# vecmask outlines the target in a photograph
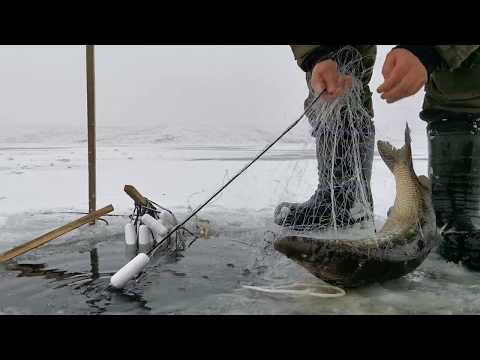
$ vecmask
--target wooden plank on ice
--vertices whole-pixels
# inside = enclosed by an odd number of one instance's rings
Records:
[[[85,216],[60,227],[33,240],[18,246],[0,255],[0,262],[5,262],[24,254],[45,244],[77,228],[90,222],[95,219],[105,215],[115,210],[111,204],[105,207],[96,211],[92,212]]]

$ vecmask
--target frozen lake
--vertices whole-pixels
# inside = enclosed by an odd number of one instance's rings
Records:
[[[9,314],[449,314],[480,313],[480,274],[467,271],[463,267],[446,263],[434,253],[414,272],[398,280],[349,291],[341,298],[323,299],[307,296],[295,296],[264,294],[245,289],[241,285],[283,285],[298,281],[306,282],[314,287],[322,283],[297,265],[279,255],[262,250],[273,226],[271,216],[275,205],[282,200],[303,201],[311,195],[316,183],[313,149],[310,145],[286,142],[278,145],[262,160],[253,166],[198,216],[210,221],[213,234],[209,239],[199,240],[178,258],[158,257],[139,280],[120,292],[111,292],[106,289],[110,276],[127,262],[123,239],[123,226],[128,218],[108,217],[109,226],[100,222],[94,227],[86,226],[22,257],[0,269],[0,313]],[[263,144],[204,143],[200,144],[176,143],[167,138],[141,144],[101,141],[97,149],[97,208],[112,203],[116,214],[129,214],[133,203],[123,192],[124,184],[133,184],[147,197],[175,211],[179,220],[186,216],[189,206],[195,207],[205,200],[262,148]],[[80,216],[58,212],[84,211],[88,208],[86,154],[85,143],[80,141],[72,146],[60,142],[6,141],[0,147],[0,251],[5,251]],[[395,196],[393,178],[382,161],[375,158],[372,183],[376,212],[380,223]],[[427,174],[427,165],[425,153],[416,153],[414,163],[418,174]]]

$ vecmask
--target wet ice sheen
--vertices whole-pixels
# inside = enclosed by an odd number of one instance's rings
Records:
[[[245,289],[243,285],[264,286],[283,286],[294,283],[302,283],[314,288],[325,284],[286,258],[274,252],[268,244],[271,240],[268,211],[246,214],[232,212],[207,212],[203,215],[216,230],[216,235],[206,240],[199,240],[180,257],[156,257],[141,277],[121,290],[110,291],[108,285],[110,276],[127,261],[124,247],[121,220],[110,225],[109,236],[97,241],[83,240],[81,231],[63,244],[49,245],[19,259],[0,270],[0,312],[8,314],[464,314],[480,312],[480,274],[467,271],[460,266],[446,263],[434,253],[414,272],[400,279],[355,290],[348,290],[346,296],[324,300],[310,296],[291,296],[261,293]],[[232,217],[238,218],[240,225],[226,225]],[[96,256],[92,256],[91,249],[96,249]]]
[[[108,290],[109,278],[128,261],[124,246],[123,230],[126,218],[108,218],[110,225],[99,223],[94,227],[86,226],[22,257],[7,266],[0,264],[0,313],[7,314],[472,314],[480,313],[480,274],[468,271],[461,266],[445,263],[435,252],[414,272],[398,280],[348,291],[344,297],[325,299],[308,296],[292,296],[254,292],[242,286],[283,286],[294,283],[302,283],[312,287],[325,284],[273,249],[271,243],[279,230],[272,223],[273,206],[278,200],[278,191],[282,190],[282,166],[292,161],[310,161],[314,170],[314,160],[307,156],[301,159],[291,155],[293,150],[287,147],[282,150],[289,154],[284,160],[279,156],[257,164],[212,205],[199,214],[201,218],[209,220],[212,231],[210,239],[200,239],[179,257],[160,257],[153,259],[142,276],[119,291]],[[155,200],[176,210],[180,221],[187,213],[186,205],[198,206],[221,183],[227,171],[230,175],[244,164],[243,157],[250,157],[250,152],[234,159],[226,148],[221,153],[199,147],[200,157],[192,149],[186,158],[209,158],[228,157],[229,161],[215,160],[188,162],[181,160],[162,160],[176,153],[173,149],[131,148],[127,150],[140,160],[126,164],[127,159],[113,149],[100,149],[99,202],[114,203],[116,213],[128,213],[131,201],[121,191],[127,179]],[[7,187],[2,201],[9,205],[2,212],[0,251],[4,251],[78,217],[79,215],[40,214],[57,209],[68,210],[83,208],[85,193],[70,190],[86,179],[86,169],[58,169],[41,166],[28,170],[28,174],[10,179],[13,184],[22,185],[22,189]],[[383,217],[394,198],[393,180],[382,162],[374,161],[373,188],[376,213]],[[56,181],[43,181],[48,189],[60,191],[62,195],[50,202],[44,197],[34,196],[36,181],[61,173],[65,193]],[[34,154],[46,164],[58,157],[57,150],[17,152],[15,159],[20,163]],[[310,187],[292,187],[297,193],[284,194],[295,199],[308,196]],[[417,160],[415,164],[421,174],[426,172],[426,160]],[[32,191],[32,196],[19,202],[20,190]],[[161,169],[152,169],[152,160],[166,165]],[[142,175],[151,170],[155,175],[154,180]],[[134,169],[133,176],[125,176],[125,169]]]

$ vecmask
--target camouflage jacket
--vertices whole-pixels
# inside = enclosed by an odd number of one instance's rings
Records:
[[[480,113],[480,45],[432,45],[441,59],[441,63],[432,73],[427,85],[423,108],[454,111]],[[308,71],[309,62],[313,58],[317,61],[328,57],[330,53],[342,45],[290,45],[298,64],[304,71]],[[376,50],[376,45],[354,45],[366,59],[366,68],[371,68],[375,60]],[[371,72],[363,80],[369,83],[371,76]]]

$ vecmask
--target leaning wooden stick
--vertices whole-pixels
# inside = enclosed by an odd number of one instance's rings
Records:
[[[137,203],[143,206],[147,206],[149,205],[148,201],[134,186],[130,185],[125,185],[124,187],[124,191]]]
[[[67,224],[56,229],[33,240],[21,245],[14,248],[0,255],[0,262],[5,262],[24,254],[45,244],[77,228],[90,222],[94,219],[102,216],[113,211],[114,209],[112,205],[109,205],[101,209],[95,211],[85,216]]]

